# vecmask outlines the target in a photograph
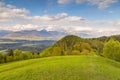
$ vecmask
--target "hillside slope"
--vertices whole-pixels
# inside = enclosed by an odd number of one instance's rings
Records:
[[[89,55],[94,54],[91,44],[88,42],[94,42],[92,41],[91,41],[88,39],[81,38],[77,36],[71,35],[67,35],[69,36],[66,36],[58,41],[53,45],[45,50],[40,54],[42,57],[49,56],[53,56],[68,55],[79,55],[83,54],[86,55],[91,54]]]
[[[3,64],[0,65],[0,80],[120,80],[120,63],[118,63],[114,61],[100,57],[96,56],[60,56],[56,57],[51,57],[38,59],[34,59],[22,61],[15,62],[11,63]]]

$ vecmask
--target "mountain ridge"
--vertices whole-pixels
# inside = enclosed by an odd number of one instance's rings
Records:
[[[6,30],[2,31],[2,29],[0,32],[3,32],[0,34],[4,34],[2,35],[0,35],[0,37],[5,38],[52,38],[59,39],[67,35],[73,35],[71,34],[76,35],[83,37],[89,37],[92,35],[82,32],[77,33],[79,32],[76,33],[71,33],[63,31],[49,31],[45,29],[41,29],[43,30],[28,30],[14,31],[10,31]]]
[[[48,31],[43,29],[43,30],[38,31],[36,30],[25,30],[12,32],[1,37],[4,38],[58,38],[58,36],[61,37],[66,36],[64,35],[68,35],[66,33],[55,31]]]

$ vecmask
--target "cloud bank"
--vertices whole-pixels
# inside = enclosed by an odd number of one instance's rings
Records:
[[[27,16],[27,15],[29,12],[29,10],[23,8],[23,9],[16,8],[16,7],[11,5],[7,5],[2,2],[0,2],[0,22],[4,22],[16,20],[20,20],[33,21],[58,21],[62,20],[75,21],[81,21],[86,20],[84,18],[75,16],[71,16],[66,13],[61,13],[54,15],[48,15],[38,16],[40,15],[36,16],[38,15],[34,16]]]
[[[7,4],[9,5],[4,4],[6,3],[0,2],[0,22],[2,22],[12,20],[16,18],[21,18],[22,20],[29,11],[23,8],[24,9],[15,8],[17,7]]]
[[[117,2],[119,0],[58,0],[58,3],[61,4],[68,4],[74,2],[78,4],[84,3],[92,5],[94,5],[98,6],[99,9],[103,9],[107,7],[109,7],[109,5],[110,5]]]

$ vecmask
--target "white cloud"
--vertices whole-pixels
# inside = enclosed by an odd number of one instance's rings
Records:
[[[61,4],[66,4],[72,2],[74,0],[58,0],[58,3]]]
[[[71,22],[80,22],[85,21],[87,20],[81,17],[75,16],[69,16],[65,19]]]
[[[65,25],[67,26],[63,25],[64,26],[60,25],[62,26],[58,25],[47,25],[41,26],[33,24],[28,24],[24,25],[20,24],[17,24],[13,26],[0,26],[0,30],[7,30],[14,31],[29,30],[39,30],[46,29],[48,31],[57,31],[66,32],[66,33],[75,35],[86,34],[91,35],[87,37],[93,37],[104,36],[107,35],[105,36],[116,34],[120,34],[120,28],[116,27],[108,28],[97,28],[89,26],[75,26],[73,25],[69,26]]]
[[[6,30],[15,31],[26,30],[30,30],[42,28],[40,26],[31,24],[22,25],[20,24],[16,24],[18,25],[10,26],[0,26],[0,30]]]
[[[57,21],[65,18],[69,16],[68,15],[67,13],[60,13],[62,14],[57,14],[53,16],[52,15],[48,15],[38,16],[34,16],[30,18],[33,19],[48,21]]]
[[[98,6],[99,9],[103,9],[107,7],[111,4],[115,3],[119,0],[58,0],[58,3],[61,4],[65,4],[73,2],[75,2],[79,4],[81,3],[85,3],[94,5]]]
[[[24,25],[18,25],[20,24],[13,26],[13,30],[17,31],[18,30],[29,30],[37,29],[41,28],[37,25],[30,24]]]
[[[120,21],[117,21],[112,24],[115,26],[120,26]]]
[[[52,15],[48,15],[38,16],[29,17],[27,18],[33,20],[46,21],[63,21],[63,20],[71,22],[78,22],[86,20],[85,19],[81,17],[75,16],[71,16],[66,13],[59,13],[61,14],[57,14],[53,16]]]
[[[29,11],[25,9],[21,9],[17,8],[14,6],[5,4],[2,2],[0,2],[0,22],[12,21],[16,19],[22,20],[33,21],[38,21],[36,22],[43,21],[55,21],[64,20],[64,19],[69,17],[71,20],[72,22],[73,19],[78,20],[79,20],[79,17],[70,16],[66,13],[62,13],[54,15],[50,15],[36,16],[27,16],[27,14]]]
[[[108,7],[109,7],[109,5],[114,3],[118,1],[116,0],[87,0],[94,5],[95,5],[99,6],[97,7],[101,9]]]
[[[47,21],[58,21],[62,20],[66,19],[64,20],[75,21],[79,21],[83,19],[80,17],[75,16],[71,16],[66,13],[61,13],[54,15],[50,15],[36,16],[28,16],[26,15],[30,12],[29,11],[25,9],[21,9],[17,8],[14,6],[5,4],[2,2],[0,2],[0,22],[5,22],[9,21],[7,22],[15,20],[18,19],[16,20],[27,21],[31,21],[29,22],[34,21],[34,22]]]
[[[36,16],[32,18],[37,19],[47,21],[63,21],[76,22],[84,21],[85,19],[81,17],[75,16],[71,16],[66,13],[59,13],[61,14],[57,14],[53,16],[52,15],[48,15],[38,16],[36,18]]]
[[[10,5],[7,5],[2,2],[0,2],[0,22],[2,22],[12,20],[16,18],[24,18],[24,17],[29,11],[23,8],[24,9],[19,9],[14,6]]]

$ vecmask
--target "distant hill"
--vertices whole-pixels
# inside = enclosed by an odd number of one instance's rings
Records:
[[[88,38],[93,40],[97,40],[96,39],[103,42],[107,41],[112,38],[117,40],[120,41],[120,35],[106,36],[104,36],[96,38],[90,38],[93,37],[92,35],[84,32],[75,32],[72,34],[73,33],[70,33],[62,31],[48,31],[44,29],[39,31],[37,30],[29,30],[15,31],[16,32],[4,30],[0,30],[0,38],[11,39],[15,40],[13,39],[18,40],[58,40],[65,36],[73,34],[72,35],[75,35],[83,38],[87,38],[88,40]]]
[[[0,80],[120,80],[120,63],[107,59],[101,57],[95,56],[61,56],[57,57],[53,57],[45,58],[35,59],[20,61],[5,64],[1,64],[0,67]]]
[[[7,35],[11,33],[12,33],[12,31],[2,30],[0,30],[0,37]]]
[[[43,56],[54,56],[65,55],[80,54],[87,54],[85,55],[89,54],[92,54],[93,52],[93,50],[90,44],[89,45],[89,40],[87,39],[81,38],[77,36],[72,35],[68,35],[70,36],[67,36],[58,41],[53,45],[42,52],[41,55],[41,56],[45,57]]]
[[[52,39],[56,40],[57,38],[57,40],[67,35],[71,35],[72,34],[83,37],[89,37],[93,36],[84,32],[79,32],[71,33],[63,31],[48,31],[44,29],[39,31],[37,30],[28,30],[14,31],[16,32],[10,31],[5,31],[1,30],[0,32],[0,34],[1,32],[0,37],[4,38],[15,39],[20,39],[20,38],[24,40],[24,38],[29,38],[34,39],[32,38],[36,39],[35,38],[40,40],[41,39],[45,39],[43,40],[48,39]]]
[[[118,40],[120,43],[120,35],[113,35],[109,36],[104,36],[96,38],[92,38],[92,39],[96,39],[101,41],[104,42],[109,41],[107,40],[113,39]]]
[[[21,31],[13,32],[2,37],[5,38],[56,38],[54,39],[60,38],[66,35],[67,35],[67,34],[63,32],[54,31],[40,30],[42,31],[32,30],[25,30]]]

